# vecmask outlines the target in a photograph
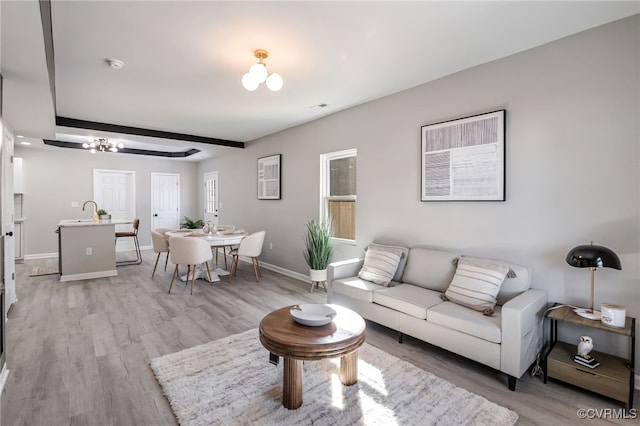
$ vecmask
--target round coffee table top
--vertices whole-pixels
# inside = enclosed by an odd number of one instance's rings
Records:
[[[307,360],[314,360],[344,356],[358,349],[364,343],[366,324],[362,317],[355,312],[339,305],[328,305],[336,310],[337,314],[333,321],[326,325],[317,327],[307,326],[299,324],[292,319],[290,313],[291,306],[284,307],[270,313],[263,318],[259,328],[260,340],[263,346],[272,353],[287,358]]]

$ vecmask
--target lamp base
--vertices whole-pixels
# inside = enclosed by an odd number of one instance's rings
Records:
[[[589,309],[581,308],[574,308],[574,313],[581,317],[591,320],[596,320],[600,321],[601,319],[601,312],[599,311]]]

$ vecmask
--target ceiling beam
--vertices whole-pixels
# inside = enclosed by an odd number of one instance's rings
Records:
[[[58,126],[83,129],[126,134],[149,137],[176,140],[240,148],[244,148],[245,144],[242,142],[178,133],[155,130],[128,126],[82,120],[64,117],[56,116],[56,125]]]
[[[198,153],[202,151],[195,149],[190,149],[185,151],[177,152],[160,151],[129,148],[119,148],[116,153],[144,155],[173,158],[185,158]],[[71,142],[55,140],[43,139],[44,145],[54,146],[64,148],[79,149],[88,150],[82,146],[83,144]]]

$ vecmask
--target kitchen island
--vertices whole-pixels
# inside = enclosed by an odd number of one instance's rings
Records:
[[[61,221],[58,225],[58,246],[60,282],[106,277],[117,276],[115,244],[115,225],[132,223],[132,220],[114,220],[95,222],[91,219],[70,219]]]

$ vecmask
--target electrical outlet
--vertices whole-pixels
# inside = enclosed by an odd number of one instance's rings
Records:
[[[86,249],[86,255],[88,256],[92,255],[92,249],[93,248],[89,247],[87,248]]]
[[[273,248],[273,243],[270,242],[269,245],[269,249],[272,250]]]
[[[77,201],[72,201],[71,203],[71,207],[74,208],[78,208],[79,206],[79,202]]]

